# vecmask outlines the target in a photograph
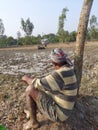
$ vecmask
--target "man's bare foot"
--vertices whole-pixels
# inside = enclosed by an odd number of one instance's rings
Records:
[[[34,128],[35,129],[40,127],[40,126],[39,122],[34,122],[33,124],[31,120],[28,121],[28,122],[23,125],[23,130],[28,130],[32,128]]]
[[[29,119],[30,117],[30,112],[28,110],[24,109],[24,113],[26,114],[26,118]]]
[[[30,112],[28,110],[24,109],[24,113],[26,114],[26,118],[29,119],[30,119]],[[38,114],[38,111],[37,112]]]
[[[33,128],[35,129],[40,127],[40,123],[38,121],[34,123],[33,124]]]

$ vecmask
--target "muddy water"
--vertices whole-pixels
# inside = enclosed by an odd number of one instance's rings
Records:
[[[20,74],[35,73],[39,72],[38,73],[48,70],[46,69],[48,68],[52,65],[49,61],[50,50],[36,50],[24,51],[26,50],[22,51],[24,50],[20,51],[19,50],[17,51],[12,50],[10,51],[1,51],[0,49],[0,73],[5,74],[10,74],[15,75]]]
[[[18,50],[20,49],[15,50],[11,49],[12,50],[0,50],[0,73],[3,74],[8,74],[15,75],[22,74],[20,75],[26,74],[30,74],[35,75],[35,74],[40,76],[41,75],[47,75],[45,74],[50,73],[53,68],[51,62],[49,61],[50,59],[50,53],[53,48],[50,48],[39,50],[32,48],[34,49],[26,49]],[[98,48],[95,46],[86,47],[85,48],[84,56],[83,67],[83,74],[88,73],[92,67],[96,66],[96,65],[98,62]],[[66,46],[61,48],[68,54],[72,61],[73,63],[74,52],[74,48],[72,47],[66,47]]]
[[[24,124],[28,121],[24,112],[24,108],[26,107],[25,100],[25,95],[24,93],[27,86],[27,85],[22,82],[21,83],[20,77],[21,79],[21,74],[33,74],[38,77],[45,75],[49,73],[54,69],[49,61],[49,56],[52,48],[48,48],[44,50],[30,50],[7,50],[1,51],[0,49],[0,73],[4,73],[7,75],[0,75],[0,123],[5,125],[4,126],[8,129],[6,130],[22,130]],[[73,112],[71,117],[63,128],[62,129],[60,125],[55,125],[55,124],[48,121],[44,116],[39,114],[38,112],[38,118],[42,125],[39,129],[40,130],[44,130],[48,129],[52,130],[63,129],[70,130],[74,129],[79,130],[80,128],[83,130],[98,130],[98,110],[96,109],[98,105],[97,101],[98,93],[98,73],[97,75],[98,69],[98,43],[95,47],[92,43],[92,45],[85,48],[84,60],[83,67],[84,70],[87,75],[83,75],[80,92],[79,105],[75,111],[76,112]],[[72,59],[73,61],[73,48],[68,47],[67,49],[66,45],[64,49],[64,47],[62,47],[68,54]],[[87,120],[83,120],[81,123],[81,119],[85,119]],[[19,75],[20,73],[20,76],[16,76]]]

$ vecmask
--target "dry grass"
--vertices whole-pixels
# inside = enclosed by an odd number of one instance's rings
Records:
[[[38,45],[32,45],[28,46],[24,46],[18,47],[13,47],[9,48],[11,47],[7,48],[0,48],[0,50],[33,50],[34,48],[34,50],[38,49],[38,47],[37,49]],[[49,44],[47,48],[56,48],[57,47],[64,48],[68,47],[66,48],[75,47],[75,42],[70,42],[72,43],[61,43]],[[98,46],[98,42],[86,42],[86,44],[84,45],[89,46],[96,46],[94,47]]]

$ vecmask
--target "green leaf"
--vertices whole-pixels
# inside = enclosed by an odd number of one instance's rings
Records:
[[[6,130],[5,126],[4,126],[0,124],[0,130]]]

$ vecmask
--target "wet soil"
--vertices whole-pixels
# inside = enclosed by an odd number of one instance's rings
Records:
[[[59,47],[66,51],[73,62],[75,43],[73,43],[68,45],[62,44],[58,44],[50,45],[45,49],[39,50],[38,51],[37,46],[26,47],[22,48],[14,48],[0,49],[0,124],[4,125],[7,129],[8,130],[23,130],[23,126],[28,120],[25,115],[24,110],[26,108],[25,95],[25,90],[27,86],[26,84],[21,81],[21,77],[26,74],[33,77],[42,77],[47,75],[53,71],[53,67],[50,61],[49,56],[52,49],[56,47]],[[37,129],[40,130],[98,130],[98,43],[87,43],[85,49],[84,54],[83,71],[83,75],[81,84],[80,93],[79,97],[72,114],[67,121],[62,124],[60,123],[54,123],[48,120],[45,116],[38,113],[38,120],[40,121],[41,125],[41,127]]]

